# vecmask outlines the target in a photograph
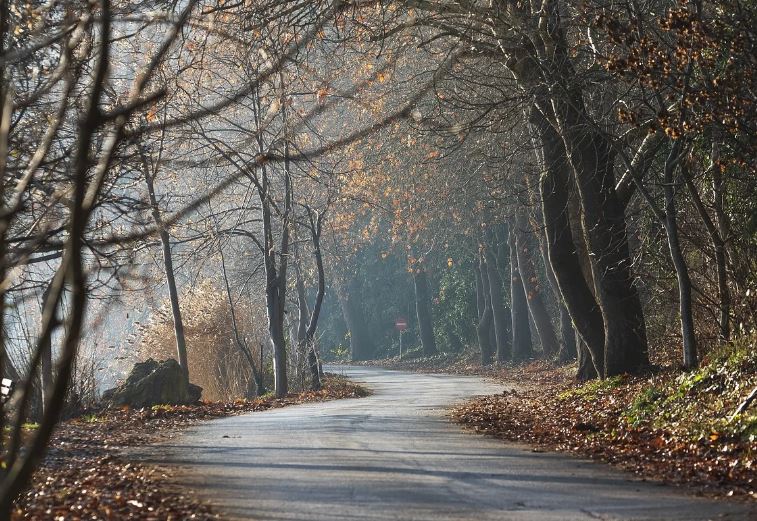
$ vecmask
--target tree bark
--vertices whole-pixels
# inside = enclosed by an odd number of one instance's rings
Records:
[[[577,357],[578,367],[576,377],[577,381],[584,382],[593,379],[599,378],[600,376],[592,360],[591,354],[586,344],[582,339],[578,338],[577,341]]]
[[[646,332],[643,312],[631,268],[632,263],[627,238],[624,209],[615,192],[614,155],[606,135],[594,127],[588,114],[571,65],[567,57],[567,42],[560,32],[556,44],[558,70],[554,71],[562,84],[550,89],[550,104],[537,102],[543,114],[553,114],[573,170],[581,201],[583,230],[591,251],[593,275],[605,329],[604,376],[639,372],[649,365]]]
[[[340,292],[339,299],[345,321],[350,333],[350,339],[351,361],[362,361],[371,359],[374,353],[375,348],[368,332],[367,325],[361,304],[361,290],[357,280],[351,279],[346,284]]]
[[[543,215],[540,222],[541,226],[538,230],[536,226],[532,227],[532,231],[538,236],[540,254],[544,265],[547,278],[554,297],[558,315],[560,334],[559,349],[557,357],[559,362],[564,363],[576,359],[577,355],[576,339],[577,333],[573,326],[571,318],[560,291],[553,269],[549,260],[548,247]],[[533,193],[538,196],[538,190]]]
[[[415,292],[416,314],[418,321],[420,335],[423,354],[427,356],[431,356],[438,353],[433,328],[433,321],[431,295],[430,285],[426,268],[422,266],[418,268],[414,268],[413,277]]]
[[[529,220],[527,214],[527,208],[521,207],[516,210],[516,225],[515,230],[518,246],[517,251],[518,263],[529,310],[535,326],[545,357],[552,358],[557,354],[559,347],[552,323],[543,301],[540,289],[537,282],[536,271],[533,264],[533,252],[528,240]]]
[[[479,264],[475,268],[477,280],[477,298],[480,302],[479,314],[479,319],[476,330],[481,354],[481,364],[485,366],[490,365],[493,360],[493,350],[490,338],[490,330],[493,318],[491,306],[491,299],[489,293],[489,282],[484,260],[480,253]]]
[[[313,248],[313,254],[316,262],[317,274],[317,291],[312,313],[306,329],[305,340],[308,354],[307,356],[308,364],[311,376],[311,390],[320,390],[322,386],[321,375],[322,371],[316,343],[315,336],[325,293],[325,273],[322,252],[320,245],[320,240],[322,228],[322,223],[326,212],[322,212],[315,216],[313,211],[308,207],[309,226]]]
[[[48,395],[53,385],[53,368],[52,341],[50,337],[43,339],[40,345],[42,353],[40,379],[41,397],[40,401],[42,413],[46,411],[49,400]],[[44,290],[42,300],[42,312],[44,312],[45,304],[51,289],[51,282]]]
[[[511,322],[510,311],[505,304],[503,292],[503,282],[497,264],[496,256],[494,250],[496,246],[496,240],[493,229],[487,228],[485,233],[484,258],[489,286],[489,291],[495,334],[496,360],[502,364],[511,358]]]
[[[562,300],[570,315],[572,323],[583,342],[583,348],[588,351],[597,374],[601,375],[604,371],[604,325],[598,305],[584,275],[574,241],[568,214],[569,196],[572,184],[568,169],[564,146],[559,136],[540,111],[535,108],[531,112],[531,121],[539,136],[544,156],[544,170],[540,182],[540,189],[549,263],[553,271]]]
[[[511,312],[512,334],[512,352],[514,361],[523,361],[533,356],[533,350],[530,329],[528,305],[525,293],[519,264],[517,251],[519,247],[517,233],[511,233],[509,238],[511,275],[510,278],[511,286]]]
[[[681,248],[678,232],[677,213],[675,203],[674,178],[674,172],[680,160],[681,154],[681,140],[676,140],[672,146],[664,168],[665,220],[665,225],[671,257],[676,273],[679,290],[679,305],[683,346],[683,362],[685,368],[690,369],[697,367],[698,361],[696,341],[692,308],[692,292],[690,276]]]
[[[165,277],[169,292],[169,296],[173,321],[178,361],[186,377],[189,378],[188,357],[183,323],[175,277],[169,233],[163,223],[154,188],[154,182],[148,161],[145,152],[140,148],[141,156],[152,216],[159,233],[163,256]]]

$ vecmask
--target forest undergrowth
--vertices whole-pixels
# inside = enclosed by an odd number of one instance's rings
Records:
[[[306,391],[279,399],[269,395],[251,400],[239,400],[232,402],[201,402],[195,405],[162,405],[140,409],[123,408],[94,411],[60,424],[52,440],[43,464],[35,473],[31,486],[17,499],[11,520],[36,520],[75,521],[84,519],[195,520],[219,519],[212,509],[190,493],[172,486],[171,469],[132,462],[124,452],[127,448],[145,445],[176,436],[184,429],[200,421],[304,403],[368,396],[369,391],[341,376],[326,374],[321,391]],[[30,424],[26,427],[33,430],[36,425]]]

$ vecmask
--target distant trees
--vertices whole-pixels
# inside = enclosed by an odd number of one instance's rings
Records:
[[[745,316],[753,316],[751,298],[743,266],[755,237],[751,231],[734,232],[726,193],[751,193],[754,183],[742,174],[754,169],[752,72],[746,64],[755,12],[751,7],[725,2],[660,5],[641,11],[637,5],[584,7],[556,0],[540,4],[431,2],[395,2],[380,20],[360,26],[401,64],[401,52],[413,52],[418,75],[431,73],[443,57],[461,47],[468,49],[437,83],[433,95],[420,100],[412,130],[394,129],[394,146],[414,142],[414,149],[401,152],[412,157],[428,145],[430,153],[412,161],[411,179],[424,178],[422,192],[386,196],[398,185],[390,178],[372,188],[392,219],[410,229],[433,230],[437,219],[454,221],[454,212],[473,207],[487,228],[500,222],[510,223],[512,254],[509,264],[520,283],[501,291],[493,265],[491,238],[481,240],[483,253],[470,279],[477,290],[477,341],[485,364],[493,360],[505,329],[499,301],[506,297],[514,319],[508,339],[526,347],[520,303],[526,301],[535,339],[545,356],[567,358],[578,349],[580,378],[644,371],[649,364],[649,334],[659,343],[662,325],[655,307],[661,297],[678,307],[683,366],[696,366],[699,341],[711,338],[708,318],[717,315],[718,337],[727,339],[733,314],[733,286],[742,288]],[[459,201],[437,197],[457,176],[468,181]],[[460,231],[474,237],[473,227],[439,230],[433,242],[450,241]],[[657,256],[651,237],[663,230],[669,258]],[[405,198],[423,210],[423,219],[414,219],[403,208]],[[386,162],[365,168],[384,171],[398,168]],[[553,289],[540,292],[539,278]],[[413,85],[395,81],[408,94]],[[409,40],[424,50],[408,51]],[[403,75],[401,65],[394,69],[395,80]],[[531,217],[523,207],[534,203]]]

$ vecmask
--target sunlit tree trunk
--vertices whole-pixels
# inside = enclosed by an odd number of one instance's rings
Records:
[[[304,337],[304,346],[307,351],[307,362],[310,373],[311,382],[310,386],[312,390],[320,390],[322,386],[321,375],[322,371],[317,349],[315,336],[325,293],[325,273],[320,242],[323,219],[326,212],[316,213],[308,207],[308,227],[310,231],[317,271],[317,290],[312,312],[310,314]],[[307,302],[305,298],[303,285],[302,301],[307,307]]]
[[[713,245],[718,290],[719,334],[722,341],[727,341],[730,337],[730,318],[731,296],[728,281],[725,239],[728,235],[728,222],[723,209],[723,197],[724,191],[722,175],[716,165],[719,153],[717,144],[713,144],[711,169],[713,173],[712,185],[714,214],[714,219],[710,214],[704,203],[685,162],[681,163],[681,171],[695,207],[705,225],[710,240]]]
[[[546,233],[544,229],[543,215],[542,217],[540,230],[536,225],[532,227],[532,231],[538,236],[540,255],[545,268],[545,272],[555,301],[558,315],[560,335],[558,356],[557,354],[558,361],[563,363],[575,359],[577,355],[576,339],[577,333],[573,326],[570,315],[561,294],[549,259]]]

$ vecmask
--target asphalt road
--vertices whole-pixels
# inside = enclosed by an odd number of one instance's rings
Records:
[[[446,418],[446,407],[474,395],[500,392],[502,387],[475,377],[412,374],[372,368],[340,368],[336,369],[375,391],[371,397],[299,406],[210,421],[138,456],[154,463],[176,466],[178,484],[196,489],[201,497],[213,503],[227,518],[261,520],[434,521],[652,519],[658,520],[757,519],[757,512],[748,505],[699,499],[674,488],[635,480],[632,476],[599,464],[562,455],[532,452],[525,447],[465,432]]]

